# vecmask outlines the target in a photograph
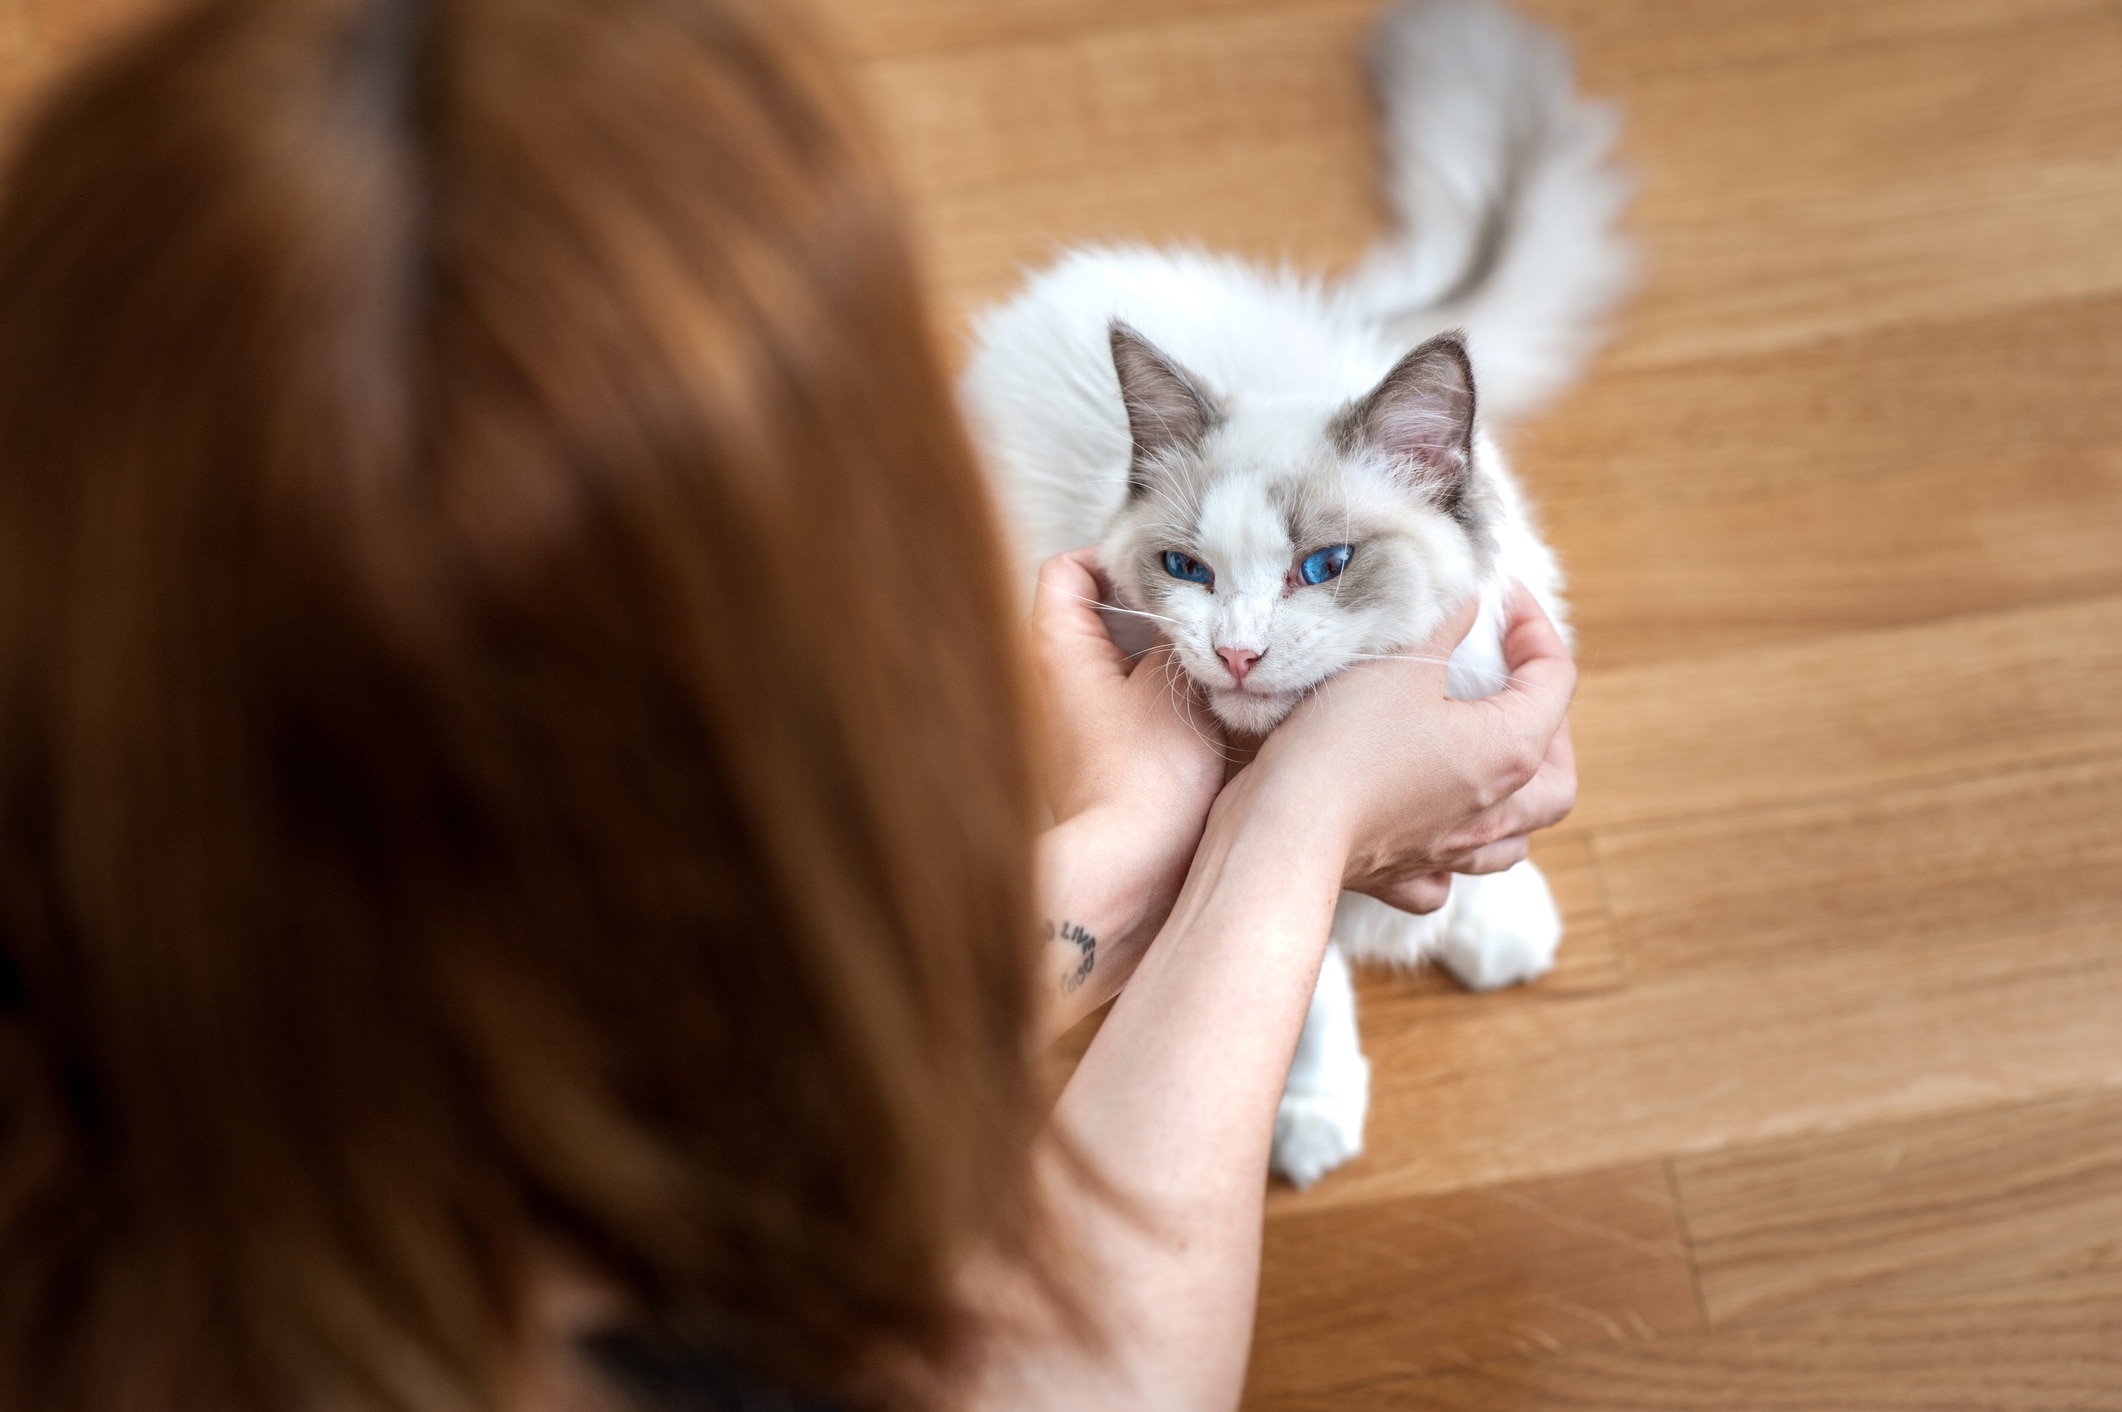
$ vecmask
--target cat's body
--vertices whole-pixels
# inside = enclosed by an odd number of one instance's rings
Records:
[[[982,321],[964,398],[1027,568],[1063,549],[1097,543],[1121,610],[1119,636],[1163,633],[1219,718],[1238,733],[1264,733],[1322,681],[1353,661],[1417,647],[1468,594],[1483,600],[1477,624],[1451,656],[1450,693],[1479,698],[1504,685],[1501,633],[1506,585],[1520,581],[1562,622],[1559,571],[1482,421],[1528,409],[1566,380],[1597,339],[1597,320],[1625,287],[1629,256],[1612,231],[1627,185],[1607,160],[1612,117],[1573,98],[1566,56],[1553,40],[1498,8],[1455,0],[1397,10],[1381,27],[1372,66],[1385,111],[1390,193],[1406,225],[1349,278],[1330,283],[1191,252],[1099,248],[1071,253]],[[1477,989],[1517,983],[1549,968],[1561,922],[1539,871],[1526,862],[1493,877],[1456,879],[1446,907],[1422,918],[1346,893],[1277,1121],[1275,1168],[1302,1185],[1360,1151],[1369,1075],[1357,1038],[1348,960],[1414,964],[1433,957]]]

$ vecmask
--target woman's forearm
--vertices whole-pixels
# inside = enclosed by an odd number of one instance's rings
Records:
[[[1263,1197],[1275,1112],[1326,942],[1347,852],[1345,837],[1316,819],[1316,801],[1269,796],[1272,786],[1240,776],[1220,800],[1180,898],[1066,1089],[1055,1114],[1056,1127],[1114,1188],[1119,1207],[1060,1179],[1062,1215],[1091,1275],[1090,1295],[1111,1340],[1102,1359],[1051,1363],[1025,1390],[1049,1406],[1225,1408],[1235,1405],[1241,1386],[1257,1283]]]
[[[1043,1043],[1059,1036],[1120,991],[1173,905],[1185,876],[1183,855],[1172,849],[1161,850],[1181,860],[1167,876],[1146,876],[1139,860],[1161,851],[1141,843],[1128,820],[1087,813],[1057,825],[1040,838],[1037,854],[1037,893],[1046,932],[1041,968],[1046,1004],[1040,1038]]]

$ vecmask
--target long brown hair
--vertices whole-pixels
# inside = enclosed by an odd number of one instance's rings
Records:
[[[907,1403],[943,1387],[974,1329],[955,1280],[969,1250],[1035,1261],[1028,840],[1034,811],[1002,559],[926,321],[897,210],[835,64],[785,8],[743,0],[208,0],[140,35],[65,86],[25,134],[0,203],[0,1408],[477,1405],[507,1355],[534,1252],[560,1248],[620,1287],[642,1319],[854,1406]]]

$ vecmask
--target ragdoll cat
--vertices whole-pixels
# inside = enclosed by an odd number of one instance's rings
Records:
[[[1330,283],[1194,252],[1086,248],[1069,254],[980,321],[962,397],[1027,569],[1059,550],[1095,542],[1123,618],[1160,631],[1219,719],[1238,734],[1264,734],[1319,684],[1353,661],[1415,648],[1470,594],[1481,599],[1477,623],[1451,656],[1448,691],[1469,700],[1503,687],[1503,597],[1514,578],[1561,621],[1560,576],[1485,425],[1526,411],[1568,379],[1597,342],[1600,319],[1627,286],[1631,256],[1614,229],[1629,183],[1610,158],[1613,114],[1575,98],[1567,53],[1556,39],[1494,5],[1446,0],[1391,11],[1374,40],[1371,75],[1383,107],[1388,193],[1401,225],[1352,275]],[[1358,1039],[1348,961],[1439,962],[1477,990],[1529,980],[1551,967],[1562,924],[1542,874],[1528,861],[1496,875],[1456,878],[1444,908],[1424,917],[1345,893],[1278,1115],[1273,1166],[1300,1187],[1360,1152],[1370,1076]]]

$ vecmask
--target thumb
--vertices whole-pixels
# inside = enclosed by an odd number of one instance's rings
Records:
[[[1449,611],[1424,646],[1424,651],[1439,658],[1448,658],[1452,652],[1472,631],[1481,607],[1480,593],[1467,594],[1463,601]]]
[[[1576,686],[1577,671],[1569,650],[1558,629],[1530,590],[1514,579],[1507,601],[1508,618],[1504,629],[1503,654],[1512,685],[1547,697],[1565,711]]]
[[[1030,620],[1035,646],[1053,668],[1073,668],[1087,663],[1103,670],[1126,675],[1127,660],[1108,632],[1098,610],[1102,597],[1094,550],[1086,548],[1064,552],[1045,561],[1039,571]]]
[[[1577,670],[1561,634],[1531,592],[1513,582],[1503,644],[1505,663],[1509,675],[1505,688],[1474,704],[1495,714],[1507,736],[1518,741],[1528,763],[1524,773],[1529,779],[1565,725],[1577,678]]]

